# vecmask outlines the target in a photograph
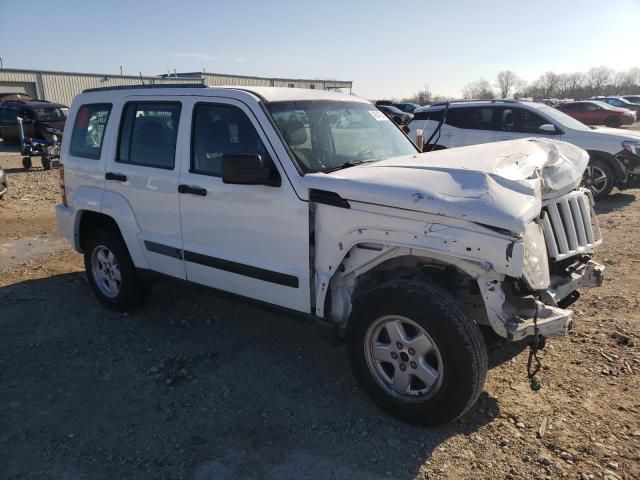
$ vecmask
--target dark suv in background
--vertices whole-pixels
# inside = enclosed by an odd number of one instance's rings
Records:
[[[55,134],[60,141],[69,108],[65,105],[41,101],[7,101],[0,103],[0,136],[5,144],[19,143],[19,133],[18,118],[22,118],[25,136],[52,141]]]

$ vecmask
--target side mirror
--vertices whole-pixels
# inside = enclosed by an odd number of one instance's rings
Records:
[[[222,158],[222,179],[223,183],[231,184],[254,185],[280,186],[280,177],[272,172],[272,168],[264,162],[261,156],[256,154],[225,154]]]
[[[557,131],[556,127],[552,124],[544,124],[539,126],[539,131],[546,133],[557,133]]]

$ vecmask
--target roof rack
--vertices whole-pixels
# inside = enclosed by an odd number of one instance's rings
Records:
[[[91,92],[104,91],[116,90],[139,89],[169,88],[208,88],[208,86],[204,84],[162,84],[140,85],[129,85],[115,86],[92,88],[87,89],[83,90],[83,93]]]
[[[442,106],[447,104],[456,103],[470,103],[479,102],[502,103],[519,103],[521,100],[509,99],[453,99],[455,100],[443,101],[434,103],[430,105],[430,107],[437,106]]]

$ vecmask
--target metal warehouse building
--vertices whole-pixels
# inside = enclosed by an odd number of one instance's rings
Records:
[[[187,73],[178,73],[174,75],[146,76],[134,76],[114,74],[102,74],[28,70],[9,69],[0,69],[0,93],[19,92],[28,94],[34,98],[70,105],[75,96],[88,88],[104,87],[124,85],[155,84],[169,83],[200,84],[215,86],[271,86],[297,88],[307,88],[325,90],[344,89],[351,92],[352,82],[348,81],[272,78],[199,72]]]

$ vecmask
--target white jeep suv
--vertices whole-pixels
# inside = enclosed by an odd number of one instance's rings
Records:
[[[546,105],[532,102],[511,100],[495,100],[475,101],[456,101],[449,103],[445,121],[439,134],[425,147],[425,151],[524,138],[541,137],[569,142],[586,150],[589,154],[590,160],[584,175],[584,186],[590,189],[597,199],[607,196],[613,187],[623,189],[640,187],[640,132],[616,128],[590,127],[554,108]],[[435,131],[446,109],[446,101],[414,110],[414,118],[408,125],[408,134],[415,142],[419,128],[423,130],[426,140]]]
[[[75,98],[63,136],[61,182],[63,202],[56,207],[59,226],[78,252],[83,252],[89,284],[100,302],[113,309],[130,309],[148,296],[148,272],[167,275],[278,306],[328,324],[344,334],[354,374],[371,397],[388,412],[415,423],[436,424],[451,421],[464,413],[479,397],[487,371],[487,355],[482,328],[509,340],[566,335],[572,324],[572,312],[565,308],[578,297],[577,289],[601,284],[603,268],[590,259],[601,238],[588,190],[578,188],[588,157],[583,150],[562,142],[526,140],[422,154],[385,115],[363,99],[329,92],[281,88],[195,88],[160,86],[91,89]]]

